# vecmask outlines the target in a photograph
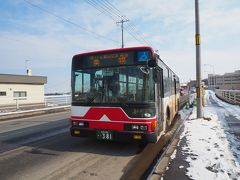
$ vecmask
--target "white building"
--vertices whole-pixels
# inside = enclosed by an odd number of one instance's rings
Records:
[[[40,103],[44,103],[44,86],[47,82],[47,77],[43,76],[38,76],[18,75],[4,74],[0,74],[0,106],[7,105],[14,105],[18,102],[20,104],[29,104]]]
[[[231,73],[226,73],[223,75],[217,75],[209,74],[208,77],[208,82],[209,88],[213,89],[217,89],[234,90],[240,90],[240,70],[236,70],[235,72]]]

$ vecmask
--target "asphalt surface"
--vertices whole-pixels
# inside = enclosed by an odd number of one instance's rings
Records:
[[[36,117],[0,122],[0,179],[25,179],[23,180],[31,179],[120,179],[124,172],[124,168],[131,160],[131,159],[143,149],[138,144],[114,142],[108,142],[82,138],[75,138],[70,136],[68,120],[69,113],[63,112],[65,113],[60,113],[40,116]]]
[[[109,142],[83,138],[75,138],[70,136],[68,117],[70,116],[69,112],[63,112],[61,113],[47,114],[39,116],[18,119],[14,119],[0,122],[0,179],[25,179],[23,180],[31,179],[120,179],[127,169],[131,168],[133,160],[137,155],[142,154],[145,146],[134,143]],[[149,156],[145,154],[144,156]]]

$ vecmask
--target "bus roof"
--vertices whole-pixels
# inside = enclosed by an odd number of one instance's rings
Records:
[[[72,57],[75,57],[83,55],[95,54],[102,53],[116,52],[128,50],[132,50],[143,49],[149,49],[153,52],[151,53],[154,53],[154,49],[150,46],[135,46],[137,47],[133,47],[119,48],[111,49],[101,50],[89,52],[87,52],[75,55]]]
[[[74,55],[73,58],[77,58],[78,56],[87,55],[102,53],[118,52],[131,50],[146,49],[148,49],[154,53],[154,49],[150,46],[133,46],[135,47],[131,47],[119,48],[109,49],[94,51],[82,53]],[[166,67],[178,78],[179,78],[176,74],[163,60],[159,58]]]

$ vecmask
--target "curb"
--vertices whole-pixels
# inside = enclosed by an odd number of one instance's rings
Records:
[[[66,111],[68,111],[70,110],[70,106],[62,106],[60,107],[48,108],[36,109],[25,111],[19,111],[0,114],[0,121],[4,121],[18,118],[22,118],[36,116],[44,114],[55,113]]]

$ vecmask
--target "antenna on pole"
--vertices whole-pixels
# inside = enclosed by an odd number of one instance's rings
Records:
[[[25,60],[25,67],[26,71],[28,68],[27,63],[31,60]]]
[[[122,49],[124,47],[124,43],[123,30],[123,24],[124,22],[128,22],[129,20],[130,19],[125,19],[124,21],[123,17],[122,15],[122,20],[115,23],[118,23],[116,24],[121,23],[122,37]]]
[[[30,76],[32,75],[32,72],[30,68],[29,70],[27,63],[31,60],[25,60],[25,66],[27,75]]]

